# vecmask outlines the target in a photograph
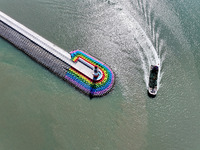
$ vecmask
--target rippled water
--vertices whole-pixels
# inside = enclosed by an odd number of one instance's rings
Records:
[[[0,149],[7,149],[18,150],[29,149],[38,150],[51,149],[55,150],[78,149],[139,150],[153,150],[157,149],[168,150],[200,150],[200,140],[200,109],[200,53],[199,49],[200,41],[200,2],[196,0],[181,0],[177,2],[168,0],[89,0],[70,0],[0,0],[0,10],[2,11],[44,37],[69,52],[75,49],[80,49],[96,57],[110,66],[116,74],[116,83],[112,92],[104,97],[91,100],[57,77],[36,63],[4,40],[0,38],[0,132]],[[161,70],[159,76],[159,89],[157,97],[153,99],[147,96],[147,90],[149,65],[159,63]]]

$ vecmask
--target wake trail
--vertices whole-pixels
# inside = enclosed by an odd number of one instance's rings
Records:
[[[162,66],[160,58],[158,53],[154,47],[152,43],[145,32],[137,21],[130,15],[130,16],[125,13],[121,13],[121,16],[128,25],[129,30],[133,33],[132,34],[139,45],[139,47],[140,47],[138,51],[141,58],[142,64],[142,68],[144,72],[144,79],[146,86],[147,89],[148,87],[150,67],[152,65],[159,65],[158,82],[159,83],[157,85],[159,90],[159,87],[162,75],[161,76],[161,71],[160,71]]]

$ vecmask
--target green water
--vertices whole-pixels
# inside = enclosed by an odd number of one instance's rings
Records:
[[[199,48],[200,42],[200,2],[196,0],[181,0],[177,1],[163,0],[85,0],[0,0],[0,10],[62,48],[69,52],[75,49],[80,49],[96,57],[110,66],[116,74],[115,86],[112,92],[101,98],[90,99],[33,61],[24,54],[4,40],[0,38],[0,149],[5,150],[128,150],[200,150],[200,52]],[[152,55],[157,55],[161,64],[160,86],[157,97],[153,99],[147,96],[147,82],[149,61]],[[154,45],[152,49],[147,46],[148,40]],[[143,40],[137,37],[144,31]],[[156,54],[152,53],[156,49]]]

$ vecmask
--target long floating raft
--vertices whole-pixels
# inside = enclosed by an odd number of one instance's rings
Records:
[[[0,36],[8,41],[12,44],[30,57],[34,60],[42,65],[61,78],[68,82],[75,87],[87,95],[94,97],[102,96],[108,93],[112,88],[114,84],[114,74],[110,68],[106,65],[100,61],[80,50],[71,51],[70,54],[65,51],[52,43],[48,41],[36,33],[32,31],[23,25],[1,12],[0,13]]]

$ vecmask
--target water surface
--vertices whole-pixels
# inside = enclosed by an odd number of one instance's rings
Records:
[[[116,74],[116,83],[112,92],[104,97],[90,99],[42,67],[4,40],[0,38],[0,132],[0,148],[16,150],[44,150],[89,149],[122,150],[153,150],[157,149],[168,150],[200,150],[200,140],[200,109],[200,53],[199,49],[200,41],[199,20],[200,12],[200,1],[181,0],[177,2],[168,0],[96,0],[92,1],[68,0],[0,0],[0,10],[57,45],[69,52],[75,49],[80,49],[96,57],[110,66]],[[152,63],[159,63],[161,69],[159,79],[159,89],[157,97],[152,99],[147,96],[148,75],[149,67]]]

